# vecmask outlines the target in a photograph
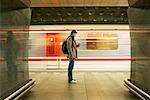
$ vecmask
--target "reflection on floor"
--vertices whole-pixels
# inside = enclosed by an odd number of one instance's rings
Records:
[[[23,96],[20,100],[138,100],[123,86],[123,80],[129,77],[129,73],[127,72],[74,72],[74,76],[75,76],[78,82],[77,84],[70,84],[70,86],[67,82],[67,73],[65,72],[31,72],[29,76],[36,80],[36,85],[30,92]]]

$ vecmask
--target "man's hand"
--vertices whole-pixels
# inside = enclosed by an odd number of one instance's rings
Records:
[[[78,43],[77,46],[78,48],[80,45],[80,43]]]
[[[71,57],[71,58],[75,58],[72,54]]]

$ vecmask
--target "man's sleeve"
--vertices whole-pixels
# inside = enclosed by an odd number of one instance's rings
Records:
[[[70,36],[67,40],[67,45],[68,53],[72,56],[73,51],[72,50],[72,38]]]

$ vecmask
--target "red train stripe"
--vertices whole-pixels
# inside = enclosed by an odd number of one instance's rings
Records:
[[[128,29],[77,29],[77,31],[150,31],[150,28],[130,28]],[[7,31],[5,32],[9,31],[22,32],[35,31],[70,31],[73,29],[62,29],[58,30],[54,29],[54,30],[47,29],[43,30],[39,29],[27,29],[29,30],[25,29],[24,30],[22,29],[0,29],[1,32],[3,32]]]
[[[138,61],[149,60],[145,58],[93,58],[95,59],[89,58],[77,58],[76,61]],[[66,58],[61,59],[51,58],[30,58],[26,59],[23,59],[23,61],[68,61],[68,59]],[[7,61],[4,59],[0,59],[0,61]]]
[[[146,60],[148,59],[138,58],[96,58],[92,59],[88,58],[89,59],[81,58],[77,58],[76,61],[139,61]],[[49,59],[45,58],[47,59],[41,58],[43,59],[39,58],[33,58],[35,59],[31,58],[28,58],[30,59],[26,59],[26,61],[55,61],[59,60],[60,61],[67,61],[69,60],[64,58],[62,59]]]

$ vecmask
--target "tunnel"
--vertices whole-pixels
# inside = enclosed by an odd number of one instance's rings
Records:
[[[150,0],[73,0],[0,0],[0,100],[140,100],[150,100],[150,81],[149,77],[150,73],[150,65],[149,61],[150,53],[150,45],[149,47],[150,39],[150,21],[149,17],[150,13]],[[71,48],[70,50],[68,39],[70,36],[72,40],[70,47],[76,49],[76,56],[73,60],[73,65],[71,65],[72,58],[70,58]],[[68,54],[64,54],[62,47],[65,40],[67,44]],[[70,66],[72,66],[72,70],[71,74],[73,74],[71,81],[69,80],[70,76],[69,77]],[[75,32],[72,36],[73,29]]]

